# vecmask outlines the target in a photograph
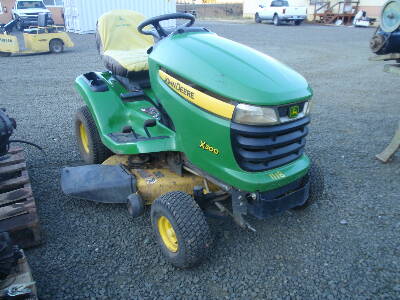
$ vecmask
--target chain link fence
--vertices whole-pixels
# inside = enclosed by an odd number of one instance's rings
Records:
[[[177,12],[186,12],[191,13],[196,15],[196,17],[203,18],[238,18],[243,16],[243,4],[236,3],[230,4],[194,4],[187,2],[177,2]]]

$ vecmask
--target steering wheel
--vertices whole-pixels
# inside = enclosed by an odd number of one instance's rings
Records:
[[[186,27],[189,27],[193,25],[195,21],[195,17],[191,14],[185,13],[170,13],[172,14],[167,14],[150,18],[146,20],[139,24],[137,29],[141,33],[145,35],[152,35],[157,39],[161,39],[167,36],[170,32],[160,25],[160,22],[163,21],[173,19],[184,19],[189,21],[183,25],[177,26],[175,30]],[[143,30],[147,25],[152,25],[157,31],[158,35],[153,31],[147,30]]]

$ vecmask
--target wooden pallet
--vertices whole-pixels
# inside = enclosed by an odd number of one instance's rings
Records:
[[[25,254],[23,252],[23,257],[19,260],[15,269],[5,280],[0,282],[0,300],[9,299],[7,295],[9,290],[17,286],[28,288],[32,294],[29,298],[29,300],[38,300],[36,285],[34,281],[32,276],[30,267],[26,258]]]
[[[337,20],[341,19],[343,21],[343,25],[352,25],[355,14],[353,13],[334,13],[327,11],[327,12],[319,14],[316,14],[317,17],[319,17],[320,23],[327,24],[334,24]]]
[[[382,162],[387,163],[390,159],[400,148],[400,121],[398,127],[391,141],[387,147],[380,153],[374,156]],[[384,72],[394,74],[400,76],[400,53],[390,53],[383,55],[377,55],[369,58],[370,61],[386,61],[395,60],[398,64],[388,64],[384,65]]]
[[[41,237],[37,212],[34,198],[33,198],[31,185],[22,148],[14,148],[9,151],[6,157],[0,160],[0,231],[8,231],[14,244],[18,245],[22,248],[28,248],[41,244]]]
[[[369,58],[369,61],[383,61],[396,60],[400,60],[400,53],[391,53],[387,54],[381,55],[376,55],[372,57]]]

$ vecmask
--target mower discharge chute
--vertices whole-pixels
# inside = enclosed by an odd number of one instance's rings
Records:
[[[296,72],[272,58],[245,46],[221,37],[204,28],[192,27],[195,18],[189,14],[171,14],[147,19],[133,11],[113,11],[102,16],[98,22],[97,40],[100,53],[108,71],[87,73],[76,78],[76,87],[86,104],[78,111],[75,121],[75,129],[81,154],[88,166],[64,169],[62,177],[63,190],[69,195],[104,202],[125,202],[133,216],[141,215],[145,204],[151,204],[152,224],[164,255],[176,266],[189,267],[199,262],[210,246],[211,238],[204,211],[232,216],[240,226],[252,229],[243,216],[251,215],[261,219],[281,213],[288,209],[302,208],[308,205],[322,192],[323,182],[319,168],[304,154],[305,138],[308,132],[310,103],[312,91],[305,79]],[[162,26],[161,21],[183,19],[188,22],[171,30]],[[116,198],[105,201],[104,196],[114,193]],[[153,25],[154,31],[147,30],[149,25]],[[115,168],[111,177],[110,165]],[[114,182],[117,177],[126,179]],[[132,178],[126,178],[128,172]]]

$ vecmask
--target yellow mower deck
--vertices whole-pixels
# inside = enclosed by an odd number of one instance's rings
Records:
[[[204,186],[204,178],[187,172],[182,176],[170,171],[168,168],[153,168],[151,169],[130,169],[130,172],[135,176],[136,180],[137,188],[146,205],[151,205],[155,199],[166,193],[174,191],[181,191],[192,195],[194,186]],[[115,165],[122,164],[126,166],[130,165],[128,161],[129,157],[128,155],[114,155],[107,159],[102,165]],[[213,191],[217,191],[219,188],[208,181],[207,186]]]

